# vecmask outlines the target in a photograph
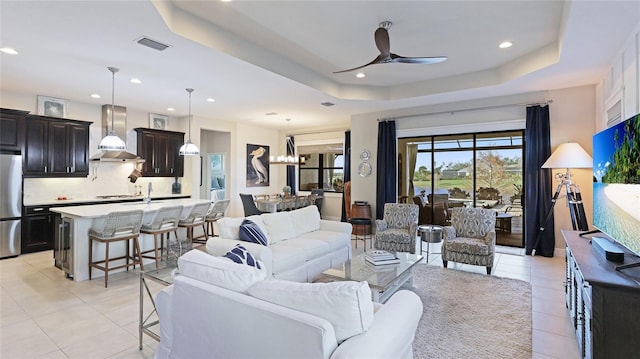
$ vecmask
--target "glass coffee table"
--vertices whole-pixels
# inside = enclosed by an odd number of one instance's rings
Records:
[[[325,276],[339,280],[367,281],[372,292],[372,299],[376,302],[383,303],[387,301],[392,294],[405,285],[412,285],[413,276],[412,271],[415,265],[423,260],[422,255],[399,252],[395,254],[400,259],[400,263],[391,265],[375,266],[365,261],[365,253],[361,254],[345,262],[341,265],[331,268],[323,272]]]
[[[166,266],[158,269],[147,271],[141,271],[140,276],[140,292],[139,315],[139,349],[142,350],[143,338],[143,333],[153,338],[158,341],[160,341],[159,327],[159,320],[157,318],[156,306],[154,296],[151,291],[147,282],[149,280],[160,284],[166,286],[173,284],[174,271],[176,270],[177,266]],[[145,291],[153,306],[150,312],[145,317],[144,310],[144,295]]]

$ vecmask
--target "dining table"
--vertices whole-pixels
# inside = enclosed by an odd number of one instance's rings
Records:
[[[267,199],[259,199],[255,200],[256,206],[260,211],[273,213],[285,210],[291,209],[295,209],[303,207],[309,205],[309,203],[305,203],[305,201],[296,200],[296,196],[286,196],[282,197],[270,197]],[[316,200],[320,199],[323,197],[316,196]]]

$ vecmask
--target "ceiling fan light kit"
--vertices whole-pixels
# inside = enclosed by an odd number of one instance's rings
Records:
[[[379,26],[374,33],[374,39],[377,47],[380,52],[380,54],[369,63],[354,68],[333,72],[336,73],[342,73],[357,70],[374,64],[395,63],[426,64],[433,64],[445,61],[449,58],[445,56],[427,57],[407,57],[398,55],[390,51],[390,43],[388,31],[392,24],[390,21],[384,21],[379,24]]]

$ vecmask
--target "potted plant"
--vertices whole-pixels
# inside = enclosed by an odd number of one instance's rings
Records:
[[[287,185],[285,186],[284,186],[282,190],[284,194],[284,196],[290,196],[291,194],[291,187]]]
[[[524,204],[524,200],[523,185],[521,184],[513,184],[514,187],[516,191],[510,198],[511,200],[512,205],[516,199],[519,199],[520,201],[520,205],[522,205]]]

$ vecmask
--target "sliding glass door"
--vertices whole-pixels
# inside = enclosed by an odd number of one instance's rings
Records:
[[[520,247],[524,246],[522,227],[524,222],[522,190],[523,186],[524,130],[512,131],[407,138],[399,140],[399,153],[406,157],[405,166],[399,172],[403,178],[399,178],[400,188],[399,196],[420,197],[423,203],[433,211],[431,218],[443,223],[428,223],[444,225],[449,224],[451,209],[457,207],[479,207],[494,210],[497,216],[496,227],[498,244]],[[443,207],[447,214],[444,218],[438,215]]]

